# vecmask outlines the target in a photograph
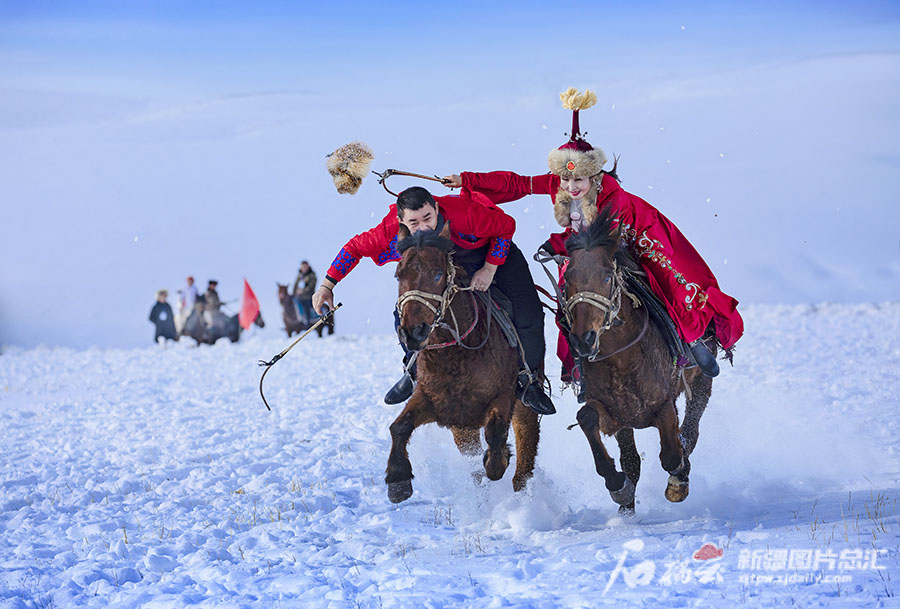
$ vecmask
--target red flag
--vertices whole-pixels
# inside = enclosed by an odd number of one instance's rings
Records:
[[[241,327],[246,330],[250,327],[256,318],[260,311],[259,303],[254,293],[246,279],[244,279],[244,285],[241,310],[239,316],[239,322]]]

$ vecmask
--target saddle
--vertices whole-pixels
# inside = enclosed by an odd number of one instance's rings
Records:
[[[641,270],[626,268],[623,274],[628,291],[636,295],[649,314],[651,319],[663,336],[676,365],[683,368],[692,368],[698,365],[688,345],[684,342],[679,334],[675,325],[662,302],[651,290],[648,283],[643,279]]]
[[[500,289],[495,286],[491,286],[490,290],[485,292],[477,291],[473,292],[483,306],[484,310],[488,311],[500,328],[511,348],[515,349],[518,345],[518,340],[516,331],[512,319],[512,315],[513,311],[511,301]]]

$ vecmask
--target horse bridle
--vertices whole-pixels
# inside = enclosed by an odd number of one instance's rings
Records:
[[[604,320],[597,332],[597,339],[596,344],[599,348],[599,339],[601,334],[609,330],[617,321],[621,323],[619,316],[621,308],[621,298],[623,293],[629,296],[635,308],[641,305],[638,298],[623,287],[624,283],[623,273],[614,260],[611,275],[612,286],[610,298],[590,291],[584,291],[578,292],[564,301],[562,308],[571,329],[574,316],[574,307],[579,304],[584,303],[599,309],[604,312]],[[647,331],[649,323],[649,312],[646,313],[642,329],[635,339],[624,346],[610,353],[600,356],[598,352],[587,357],[588,362],[594,362],[606,359],[624,351],[639,342]]]
[[[464,349],[477,350],[485,345],[490,335],[490,325],[483,341],[477,347],[469,347],[462,342],[474,329],[479,320],[477,303],[473,294],[472,296],[475,313],[472,324],[461,336],[455,314],[450,305],[457,293],[467,291],[471,293],[474,288],[470,286],[464,287],[456,284],[456,268],[453,263],[452,254],[448,252],[447,261],[447,285],[441,295],[417,290],[408,290],[399,296],[396,305],[397,313],[402,319],[403,309],[406,304],[412,301],[419,302],[432,312],[433,320],[428,329],[428,333],[422,342],[425,343],[437,327],[448,330],[455,339],[451,342],[435,345],[426,345],[424,349],[435,349],[457,344]],[[453,327],[443,321],[449,310],[453,323]],[[490,322],[490,313],[488,313],[488,325]],[[433,305],[432,301],[438,303],[438,306]]]
[[[566,299],[564,310],[568,322],[574,319],[574,306],[583,303],[588,304],[604,312],[604,320],[597,334],[609,330],[617,319],[621,306],[622,283],[623,285],[622,273],[614,260],[611,275],[612,286],[610,299],[592,291],[581,291]]]

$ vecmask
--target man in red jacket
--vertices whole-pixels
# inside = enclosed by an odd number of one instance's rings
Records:
[[[513,320],[521,341],[526,361],[535,381],[529,384],[527,373],[520,374],[519,381],[524,403],[540,414],[554,414],[556,409],[542,387],[544,353],[543,314],[530,271],[522,253],[512,241],[516,221],[479,192],[461,196],[433,197],[425,188],[413,187],[402,191],[379,225],[350,239],[340,251],[313,297],[313,306],[318,312],[324,303],[333,307],[333,288],[365,257],[371,258],[379,266],[402,259],[397,249],[398,230],[401,223],[411,232],[436,229],[442,218],[450,223],[455,263],[461,265],[471,277],[471,285],[478,290],[485,291],[494,283],[510,299],[513,310]],[[415,379],[406,373],[385,396],[385,403],[394,404],[407,400],[412,393]]]

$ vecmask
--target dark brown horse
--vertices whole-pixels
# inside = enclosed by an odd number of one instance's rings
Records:
[[[307,329],[308,325],[301,319],[293,300],[288,290],[288,286],[277,283],[278,294],[278,298],[283,310],[283,320],[288,337],[291,337],[294,333],[298,334]]]
[[[392,445],[385,477],[389,499],[396,504],[412,496],[412,470],[407,451],[410,436],[418,426],[433,422],[451,429],[456,444],[462,454],[475,455],[481,451],[480,431],[483,427],[487,448],[483,456],[484,471],[490,480],[503,478],[511,457],[507,441],[510,423],[514,429],[516,444],[516,470],[512,480],[514,491],[522,490],[532,475],[539,437],[537,414],[519,402],[516,395],[518,354],[508,343],[497,323],[491,324],[480,299],[472,292],[461,288],[462,269],[453,265],[448,222],[440,234],[435,231],[420,231],[402,240],[398,246],[403,255],[396,272],[399,284],[400,339],[409,350],[418,352],[416,389],[403,410],[390,427]]]
[[[288,292],[288,286],[276,282],[278,289],[278,298],[283,310],[283,320],[288,337],[291,337],[294,333],[299,334],[304,331],[313,323],[315,323],[315,318],[308,325],[299,315],[293,299]],[[323,331],[327,326],[329,335],[334,334],[334,313],[321,325],[315,330],[320,338],[323,336]]]
[[[212,314],[212,324],[207,323],[204,313],[204,301],[202,295],[195,304],[194,309],[187,319],[181,334],[193,338],[198,344],[215,344],[220,338],[227,337],[233,344],[238,341],[243,330],[239,322],[239,314],[228,316],[219,311]],[[266,327],[260,311],[251,322],[261,328]]]
[[[640,476],[640,459],[634,443],[633,429],[658,428],[661,449],[659,456],[662,468],[670,474],[665,494],[668,501],[681,502],[688,496],[690,463],[688,458],[697,441],[699,420],[710,398],[712,381],[696,368],[682,370],[675,365],[662,333],[649,317],[646,307],[640,307],[624,285],[624,268],[640,269],[620,245],[620,233],[609,213],[602,213],[588,229],[569,238],[566,245],[571,257],[565,275],[566,312],[571,324],[569,340],[573,355],[582,362],[586,403],[577,413],[577,421],[589,442],[598,474],[604,478],[606,487],[622,513],[633,512],[635,488]],[[615,436],[619,446],[622,472],[617,471],[601,440],[601,433]],[[689,387],[684,425],[680,432],[676,401],[685,386]],[[710,348],[715,355],[715,340],[711,338]]]

